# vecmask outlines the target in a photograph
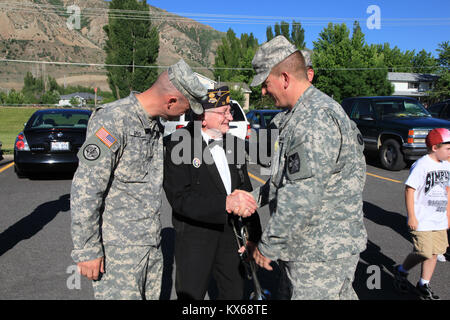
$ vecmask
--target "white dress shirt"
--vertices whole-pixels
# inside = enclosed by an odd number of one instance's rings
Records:
[[[224,149],[220,145],[216,145],[209,149],[212,156],[221,178],[228,195],[231,194],[231,177],[227,159]],[[202,136],[208,146],[209,139],[213,139],[209,135],[202,130]],[[222,137],[213,140],[217,141],[222,140]]]

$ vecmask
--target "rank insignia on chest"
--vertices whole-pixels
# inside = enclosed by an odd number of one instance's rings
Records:
[[[300,171],[300,159],[298,153],[294,153],[288,157],[288,169],[290,174],[294,174]]]

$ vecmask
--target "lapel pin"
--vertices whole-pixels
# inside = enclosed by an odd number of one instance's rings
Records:
[[[200,159],[196,158],[194,158],[192,162],[192,163],[195,168],[199,168],[201,164],[201,163]]]

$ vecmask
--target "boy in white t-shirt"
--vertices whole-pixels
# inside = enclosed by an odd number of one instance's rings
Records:
[[[417,160],[411,168],[409,176],[405,183],[405,198],[408,217],[408,224],[414,244],[414,250],[406,258],[403,263],[395,268],[395,279],[394,284],[396,288],[403,292],[407,291],[409,284],[407,280],[408,271],[418,264],[422,265],[421,278],[416,287],[417,292],[422,299],[436,300],[440,298],[432,292],[429,284],[435,268],[438,255],[445,253],[448,246],[447,230],[450,226],[449,194],[450,180],[450,164],[447,160],[450,155],[450,130],[442,128],[431,130],[426,139],[428,154]]]

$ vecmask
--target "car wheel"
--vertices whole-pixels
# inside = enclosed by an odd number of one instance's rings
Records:
[[[395,171],[401,170],[401,169],[405,168],[406,164],[404,157],[401,151],[400,145],[398,141],[393,139],[387,139],[382,145],[380,149],[380,155],[379,153],[381,163],[384,168],[388,170]]]

